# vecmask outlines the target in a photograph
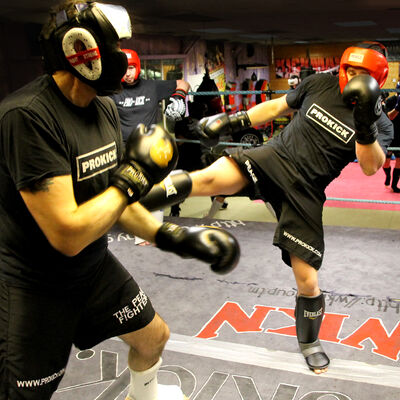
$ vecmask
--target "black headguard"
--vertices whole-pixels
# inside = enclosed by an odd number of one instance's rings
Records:
[[[121,6],[88,1],[74,4],[75,11],[72,16],[65,10],[58,11],[53,17],[55,28],[46,33],[44,29],[39,37],[46,70],[51,74],[57,70],[68,70],[82,81],[95,89],[99,95],[108,95],[121,90],[121,79],[126,72],[128,65],[126,55],[119,47],[119,40],[131,37],[131,24],[128,12]]]

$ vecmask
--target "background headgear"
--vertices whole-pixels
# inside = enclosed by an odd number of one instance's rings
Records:
[[[138,77],[139,77],[141,68],[140,61],[140,59],[136,51],[129,49],[122,49],[122,50],[126,55],[128,63],[128,66],[135,66],[136,70],[136,72],[134,78],[136,81]]]
[[[384,84],[387,78],[389,70],[387,59],[387,50],[380,42],[369,42],[367,41],[348,48],[344,52],[341,58],[339,72],[339,82],[341,93],[348,82],[346,71],[349,66],[366,69],[371,76],[375,78],[381,88]]]
[[[39,38],[46,70],[51,74],[58,70],[66,70],[72,73],[79,79],[95,89],[99,95],[106,95],[114,93],[122,89],[121,80],[127,69],[127,60],[125,55],[119,48],[118,40],[131,37],[131,25],[129,15],[124,7],[88,1],[81,3],[77,2],[70,5],[65,4],[65,8],[53,14],[49,24],[43,28]]]

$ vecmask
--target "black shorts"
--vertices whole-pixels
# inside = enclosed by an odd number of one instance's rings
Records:
[[[305,181],[293,164],[279,156],[273,148],[267,145],[247,150],[240,150],[230,156],[236,161],[243,172],[253,184],[250,193],[251,198],[258,198],[271,204],[277,216],[278,222],[274,237],[273,244],[282,250],[282,260],[291,267],[290,254],[296,255],[318,271],[322,263],[324,251],[324,235],[322,221],[323,204],[326,199],[324,192],[315,188]]]
[[[394,137],[389,147],[394,147],[399,148],[400,146],[400,131],[395,126]],[[396,158],[400,158],[400,151],[398,150],[389,150],[387,153],[387,157],[389,157],[393,154]]]
[[[81,349],[87,349],[106,339],[143,328],[154,319],[155,313],[150,301],[131,276],[111,253],[107,252],[104,261],[95,278],[84,288],[65,291],[17,288],[0,281],[0,400],[16,399],[43,400],[50,399],[64,374],[72,344]]]

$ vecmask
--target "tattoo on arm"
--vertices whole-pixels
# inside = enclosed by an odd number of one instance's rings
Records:
[[[29,187],[30,191],[33,193],[39,192],[41,191],[45,191],[45,192],[49,191],[49,186],[53,184],[54,182],[52,178],[46,178],[39,181],[37,181]]]

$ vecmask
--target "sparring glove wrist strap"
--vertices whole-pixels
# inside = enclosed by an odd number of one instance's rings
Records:
[[[121,165],[111,178],[111,185],[116,187],[122,191],[126,195],[128,200],[128,204],[135,202],[147,193],[151,189],[152,184],[148,178],[144,173],[140,167],[134,162],[130,161],[129,163],[125,163]]]
[[[378,136],[378,131],[377,127],[375,123],[374,123],[370,126],[361,126],[363,125],[357,126],[356,124],[356,139],[357,143],[364,145],[371,144],[375,142]]]
[[[229,121],[232,131],[232,133],[235,133],[251,127],[251,123],[250,120],[246,111],[240,111],[230,116],[229,117]]]
[[[179,96],[183,98],[184,99],[186,99],[187,93],[184,89],[176,89],[174,93],[173,92],[173,96]]]
[[[155,237],[155,242],[156,246],[162,250],[176,252],[178,248],[177,246],[181,240],[182,236],[184,233],[184,229],[178,225],[168,222],[164,222],[158,230]]]
[[[182,245],[180,245],[185,234],[185,229],[178,225],[168,222],[164,222],[159,229],[156,234],[154,242],[159,249],[172,252],[181,256],[184,256]]]

